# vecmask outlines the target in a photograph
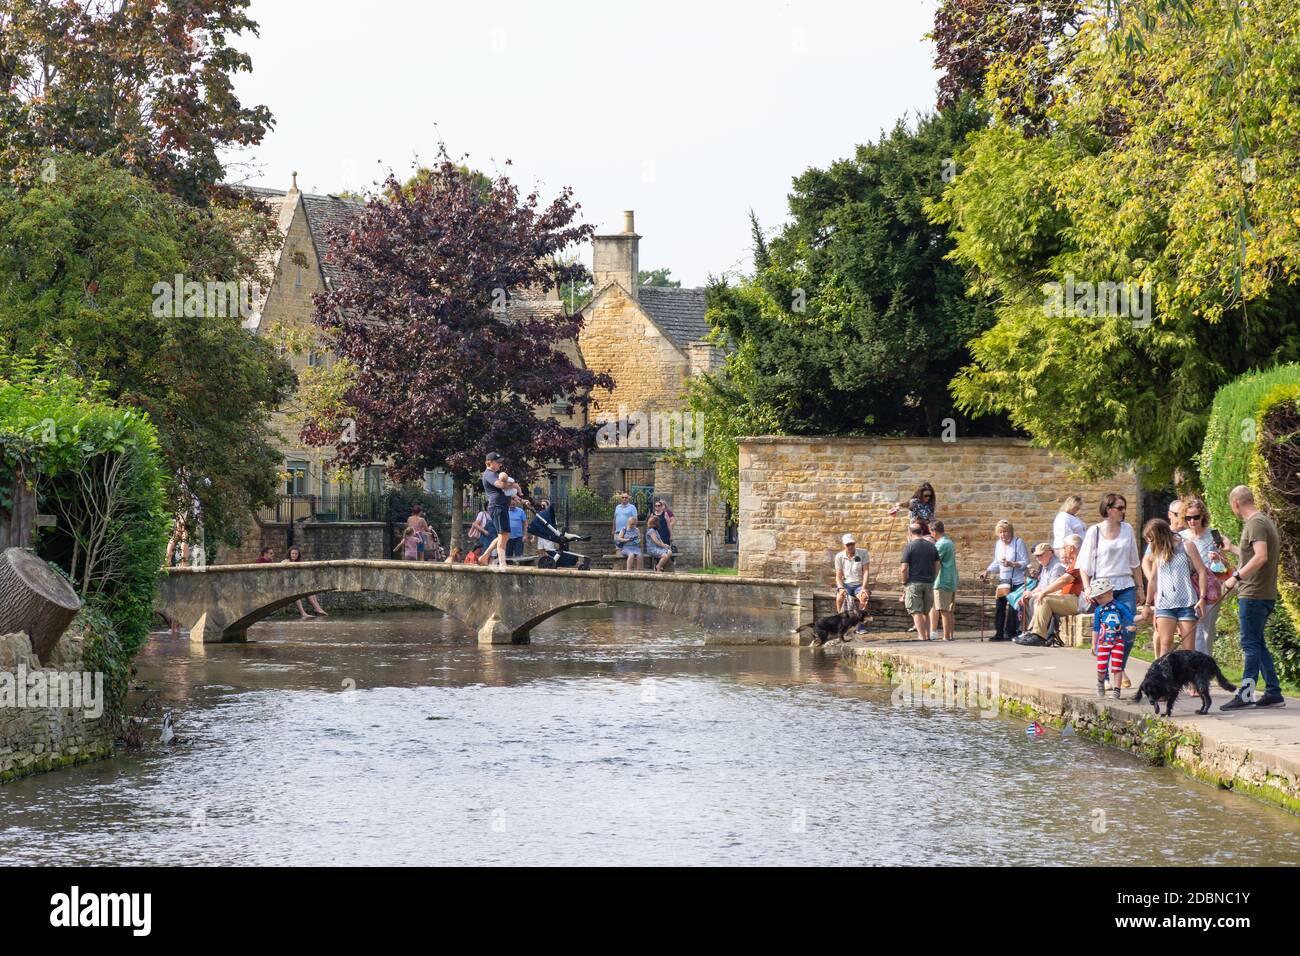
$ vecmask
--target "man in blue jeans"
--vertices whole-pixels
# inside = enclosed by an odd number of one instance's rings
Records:
[[[1254,700],[1255,707],[1285,706],[1273,660],[1264,638],[1265,625],[1278,597],[1277,581],[1280,555],[1280,537],[1275,523],[1257,509],[1251,489],[1243,485],[1230,491],[1229,503],[1233,511],[1244,523],[1239,546],[1226,545],[1239,559],[1239,567],[1224,585],[1225,591],[1236,591],[1238,598],[1240,639],[1244,656],[1243,687],[1232,700],[1222,705],[1221,710],[1230,711],[1250,706],[1253,692],[1246,692],[1262,675],[1266,693]]]

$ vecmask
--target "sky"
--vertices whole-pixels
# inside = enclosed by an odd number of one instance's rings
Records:
[[[667,267],[687,286],[703,285],[710,276],[749,271],[751,208],[769,234],[785,220],[791,179],[810,166],[824,167],[895,125],[933,108],[936,78],[927,33],[933,23],[935,0],[805,0],[792,2],[711,0],[567,2],[400,0],[253,0],[250,10],[261,35],[236,37],[234,44],[253,58],[253,72],[238,76],[235,87],[244,104],[267,104],[277,121],[260,146],[228,155],[229,180],[286,189],[296,169],[300,188],[313,192],[365,191],[390,169],[402,178],[417,161],[433,162],[442,141],[452,156],[491,174],[503,172],[547,202],[565,185],[572,188],[583,219],[601,232],[622,231],[622,210],[635,210],[642,269]],[[590,249],[576,250],[590,266]]]

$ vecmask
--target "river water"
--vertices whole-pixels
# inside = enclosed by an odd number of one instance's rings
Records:
[[[1030,739],[1022,722],[969,710],[897,706],[888,685],[865,682],[828,654],[790,648],[704,646],[696,629],[647,608],[577,608],[543,622],[527,646],[480,648],[456,621],[431,612],[261,623],[250,631],[251,644],[196,647],[157,633],[138,659],[139,682],[177,714],[178,746],[151,744],[117,758],[0,786],[0,864],[862,864],[895,865],[991,864],[1240,865],[1300,862],[1300,819],[1058,731]]]

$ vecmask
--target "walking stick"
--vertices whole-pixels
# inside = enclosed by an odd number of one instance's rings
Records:
[[[986,582],[981,580],[980,590],[981,594],[980,632],[980,639],[981,643],[985,641],[984,633],[985,625],[986,601],[987,593]]]

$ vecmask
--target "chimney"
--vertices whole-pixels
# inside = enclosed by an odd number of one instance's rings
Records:
[[[638,298],[639,236],[635,232],[633,211],[624,211],[624,228],[622,234],[596,235],[593,242],[593,269],[594,291],[598,292],[613,281],[621,285],[634,301]]]

